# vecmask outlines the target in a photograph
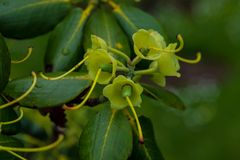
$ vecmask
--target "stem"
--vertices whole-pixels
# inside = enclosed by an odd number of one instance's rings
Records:
[[[32,72],[33,80],[32,84],[28,90],[22,95],[16,99],[12,101],[0,106],[0,109],[2,109],[12,105],[16,103],[17,103],[23,99],[31,93],[35,86],[37,81],[37,77],[35,72]]]
[[[155,72],[156,72],[156,68],[152,68],[144,70],[134,71],[135,76],[136,75],[144,75],[151,74]]]
[[[141,57],[137,56],[133,59],[133,60],[131,64],[133,66],[134,66],[139,63],[142,59]]]
[[[12,147],[0,146],[0,150],[14,151],[17,152],[42,152],[53,148],[57,146],[64,138],[64,136],[63,135],[59,135],[58,140],[53,143],[43,147],[35,148],[18,148]]]
[[[129,72],[129,69],[126,67],[117,67],[117,71]]]
[[[110,52],[115,53],[119,55],[124,58],[127,62],[128,63],[131,61],[129,57],[124,53],[114,48],[110,47],[108,47],[109,51],[112,51]]]
[[[117,65],[119,65],[123,67],[125,67],[125,65],[120,61],[116,59]]]

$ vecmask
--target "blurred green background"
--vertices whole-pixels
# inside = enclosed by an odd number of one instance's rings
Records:
[[[175,38],[178,33],[183,35],[185,42],[185,49],[179,53],[182,57],[194,58],[195,52],[201,51],[203,55],[203,59],[201,63],[195,65],[183,64],[181,69],[182,77],[179,79],[169,77],[167,87],[181,97],[188,108],[184,111],[177,111],[164,107],[160,107],[149,99],[144,99],[144,103],[151,103],[153,107],[143,108],[145,114],[152,119],[155,129],[155,135],[159,146],[166,160],[240,160],[240,103],[238,102],[240,95],[240,7],[240,0],[142,0],[139,4],[139,6],[156,17],[164,28],[169,37],[169,41],[176,41]],[[44,51],[46,47],[48,38],[48,34],[34,39],[21,41],[11,40],[7,40],[13,59],[18,59],[24,56],[27,51],[27,47],[34,46],[33,54],[30,59],[22,64],[12,65],[12,78],[29,75],[32,70],[37,71],[42,71],[43,67]],[[77,140],[72,137],[78,138],[81,131],[81,127],[85,122],[89,114],[93,114],[91,110],[82,110],[66,116],[71,119],[67,129],[68,135],[68,139],[56,153],[51,155],[53,159],[67,159],[64,155],[68,153],[74,157],[74,150],[67,152],[64,148],[74,145]],[[30,112],[24,119],[33,121],[36,131],[41,130],[43,122],[46,135],[52,135],[51,126],[48,117],[40,117],[38,112]],[[35,155],[38,160],[46,158],[49,154],[45,153]],[[28,137],[20,136],[21,139],[28,140],[32,143],[32,137]]]

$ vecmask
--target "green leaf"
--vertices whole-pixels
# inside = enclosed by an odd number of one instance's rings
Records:
[[[144,144],[140,144],[138,138],[138,136],[136,132],[134,132],[134,141],[133,150],[131,155],[129,159],[132,160],[164,160],[163,156],[160,151],[158,147],[155,139],[153,127],[152,123],[150,119],[143,116],[139,117],[139,119],[140,122],[142,127],[144,139]]]
[[[46,58],[45,56],[46,64],[51,67],[52,71],[58,71],[67,70],[73,67],[73,65],[80,61],[80,54],[79,50],[80,48],[83,30],[84,25],[87,18],[88,17],[81,13],[83,13],[82,9],[78,8],[74,8],[70,13],[61,23],[57,25],[53,32],[51,34],[46,52]]]
[[[87,88],[91,85],[91,82],[86,75],[84,75],[81,73],[73,73],[59,80],[49,81],[51,80],[46,80],[40,77],[38,77],[37,83],[35,87],[31,93],[24,99],[20,102],[21,105],[31,107],[45,108],[46,107],[56,107],[60,105],[70,101],[77,97],[80,94]],[[13,98],[16,98],[23,94],[28,89],[32,82],[32,78],[30,77],[26,77],[28,78],[17,79],[10,82],[9,83],[6,88],[4,92],[7,95]],[[48,74],[48,76],[52,76],[57,74]]]
[[[99,112],[94,118],[89,121],[87,125],[84,129],[80,137],[79,147],[79,151],[80,159],[87,160],[124,160],[128,158],[131,152],[132,148],[132,133],[130,125],[127,119],[123,114],[122,111],[111,110],[109,105],[106,105],[104,109]]]
[[[132,37],[133,33],[134,33],[139,29],[152,29],[158,31],[159,33],[164,35],[163,29],[162,28],[158,21],[152,16],[137,8],[132,6],[122,5],[120,5],[120,9],[114,10],[115,15],[121,25],[128,35],[130,37]]]
[[[0,135],[0,146],[16,147],[23,147],[23,144],[17,139],[16,138],[4,135]],[[19,159],[12,155],[4,151],[0,151],[0,159],[3,160],[19,160]]]
[[[119,50],[123,52],[127,55],[129,56],[130,55],[130,51],[129,42],[127,37],[124,33],[120,26],[118,25],[117,21],[114,16],[110,12],[103,8],[104,9],[100,9],[96,10],[90,18],[86,26],[84,38],[84,47],[85,51],[89,48],[91,48],[91,36],[92,34],[97,36],[103,39],[107,42],[108,46],[110,46]],[[116,58],[121,59],[118,55]]]
[[[48,32],[53,29],[56,24],[67,14],[71,7],[70,0],[0,0],[0,31],[4,36],[12,38],[16,38],[21,39],[34,37],[42,34]]]
[[[180,98],[178,96],[171,92],[161,87],[157,86],[151,86],[147,84],[141,84],[144,88],[144,94],[159,102],[161,104],[174,108],[181,110],[184,110],[186,108],[184,104]]]
[[[10,74],[11,59],[8,49],[4,40],[1,34],[0,35],[0,94],[5,87],[8,82]]]
[[[17,119],[18,117],[18,116],[12,107],[6,107],[8,108],[1,109],[0,112],[0,122],[6,122]],[[16,122],[16,123],[8,125],[2,125],[1,128],[1,134],[9,135],[13,135],[17,134],[20,130],[20,122]],[[5,103],[1,100],[1,96],[0,99],[0,105]]]

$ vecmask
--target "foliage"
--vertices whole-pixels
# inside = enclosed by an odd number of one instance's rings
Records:
[[[132,5],[110,0],[90,0],[85,8],[81,6],[86,2],[65,0],[21,0],[2,0],[0,4],[0,31],[5,38],[0,37],[0,77],[1,83],[0,128],[0,151],[4,153],[0,155],[0,159],[27,159],[19,153],[39,152],[46,151],[58,146],[60,151],[56,150],[50,155],[52,159],[106,159],[111,160],[140,159],[164,159],[155,141],[152,123],[150,119],[140,115],[137,111],[144,113],[144,108],[153,107],[150,103],[145,103],[145,98],[152,100],[160,106],[167,106],[175,109],[184,110],[185,106],[178,96],[164,88],[166,84],[166,77],[181,77],[179,61],[194,64],[201,60],[201,53],[198,53],[196,59],[191,60],[180,57],[176,53],[182,50],[184,43],[182,35],[176,36],[180,44],[167,42],[161,26],[155,18]],[[30,47],[27,56],[20,60],[11,60],[7,45],[4,39],[8,38],[17,39],[25,39],[37,37],[46,33],[50,34],[46,49],[44,58],[44,69],[39,73],[32,72],[32,77],[27,76],[9,80],[11,63],[24,63],[35,49]],[[30,141],[36,146],[40,145],[44,147],[22,147],[20,141],[11,136],[21,132],[20,128],[24,129],[19,122],[26,113],[32,113],[22,108],[29,108],[33,110],[39,110],[42,115],[40,119],[44,119],[44,115],[49,115],[50,119],[54,124],[51,131],[47,131],[52,142],[48,145],[41,144],[35,137],[43,138],[43,128],[38,128],[38,121],[26,122],[36,127],[36,131],[28,134]],[[79,122],[81,126],[79,130],[77,125],[71,124],[71,112],[78,114],[77,109],[85,111],[89,115],[83,118],[83,122]],[[70,140],[71,136],[75,136],[80,134],[79,144]],[[72,133],[67,130],[72,126],[76,128]],[[14,108],[19,108],[17,117]],[[44,153],[37,158],[44,159]],[[71,155],[71,147],[76,153]],[[9,144],[4,142],[10,140]],[[34,159],[35,155],[30,155]],[[63,136],[67,137],[65,141]]]

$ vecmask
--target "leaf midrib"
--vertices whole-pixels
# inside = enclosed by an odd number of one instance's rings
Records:
[[[115,12],[121,16],[121,17],[125,19],[125,21],[133,28],[131,29],[138,30],[138,28],[130,19],[123,11],[121,7],[119,6],[120,7],[116,10],[113,11]]]
[[[103,143],[102,148],[100,153],[101,153],[99,160],[102,160],[103,159],[104,151],[104,150],[106,146],[107,141],[109,134],[113,121],[114,118],[116,113],[116,110],[112,111],[112,114],[110,118],[108,126],[106,130],[106,133],[105,134]]]
[[[145,147],[145,143],[143,146],[144,150],[145,153],[147,158],[149,159],[147,160],[152,160],[152,157],[151,157],[149,152],[146,146]]]
[[[28,4],[23,6],[19,8],[15,8],[11,10],[6,11],[8,12],[3,12],[3,14],[0,14],[0,17],[10,13],[19,12],[19,11],[33,7],[33,8],[36,7],[50,3],[52,4],[62,2],[69,2],[69,0],[60,0],[62,1],[59,0],[57,1],[44,1],[36,3]]]

